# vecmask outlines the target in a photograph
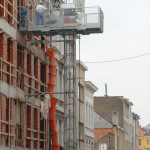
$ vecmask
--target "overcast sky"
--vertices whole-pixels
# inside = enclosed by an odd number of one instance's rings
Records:
[[[103,11],[104,15],[104,33],[85,36],[81,36],[81,62],[95,62],[111,60],[119,59],[136,56],[148,53],[150,53],[150,0],[86,0],[86,7],[95,6],[100,6]],[[88,71],[86,73],[86,80],[94,83],[99,89],[95,94],[95,96],[105,96],[105,83],[107,83],[109,96],[123,96],[131,101],[135,105],[132,107],[132,111],[140,115],[141,118],[140,123],[143,127],[150,123],[150,60],[150,55],[145,56],[133,59],[115,62],[94,64],[86,63],[84,64],[88,67]],[[77,42],[77,50],[78,52],[78,40]],[[77,59],[79,54],[77,53]]]

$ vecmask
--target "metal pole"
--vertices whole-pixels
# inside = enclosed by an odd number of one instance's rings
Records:
[[[10,145],[10,118],[11,120],[10,115],[10,94],[11,88],[10,90],[11,80],[11,62],[9,67],[10,67],[9,81],[9,137],[8,135],[9,141],[9,147]],[[13,109],[13,108],[12,107],[12,109]]]
[[[80,78],[80,33],[79,35],[79,86],[78,84],[79,88],[79,94],[78,92],[79,96],[79,150],[80,148],[80,137],[81,139],[80,134],[80,109],[82,108],[80,108],[81,94],[80,89],[81,91]]]
[[[26,94],[25,96],[31,97],[32,96],[42,95],[49,94],[65,94],[65,92],[44,92],[46,93],[42,93],[32,94]],[[67,93],[74,93],[70,91],[70,92]]]
[[[1,75],[0,88],[0,130],[1,128],[1,117],[2,111],[1,113],[1,108],[2,104],[1,106],[2,100],[2,56],[1,59]],[[1,132],[0,134],[0,142],[1,140]],[[0,144],[1,146],[1,141]]]
[[[33,104],[32,102],[31,109],[31,149],[33,149],[33,130],[32,132],[33,126],[33,120],[34,122],[33,118],[33,114],[34,116],[33,111]]]

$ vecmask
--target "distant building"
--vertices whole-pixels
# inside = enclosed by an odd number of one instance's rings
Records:
[[[138,137],[137,130],[139,128],[138,119],[140,118],[135,119],[135,114],[132,114],[131,107],[134,104],[127,99],[122,96],[115,96],[113,97],[108,96],[104,97],[94,97],[94,111],[101,115],[108,119],[108,120],[121,129],[122,129],[123,132],[121,136],[123,139],[124,140],[120,143],[119,141],[116,145],[115,143],[115,149],[118,150],[138,150],[136,144],[138,144],[137,140],[136,138]],[[117,135],[115,138],[119,136],[118,140],[119,138],[120,140],[120,134],[114,134]],[[95,131],[94,132],[95,134]]]
[[[93,104],[94,98],[93,94],[99,89],[90,81],[85,81],[85,102],[86,100],[85,107],[85,123],[86,121],[85,126],[85,150],[94,150],[94,106]]]
[[[94,129],[95,145],[95,150],[109,150],[107,149],[116,150],[124,150],[124,143],[125,133],[124,129],[116,125],[109,120],[103,116],[95,112],[94,115]]]
[[[140,128],[139,131],[139,150],[150,150],[150,133],[147,132],[146,128]]]

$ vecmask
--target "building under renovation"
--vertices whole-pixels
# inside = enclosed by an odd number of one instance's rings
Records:
[[[77,102],[77,97],[80,103],[81,100],[81,93],[76,90],[79,84],[79,89],[83,89],[78,80],[77,82],[76,61],[76,38],[78,34],[88,35],[92,33],[103,33],[103,15],[102,11],[99,7],[89,8],[84,8],[85,3],[84,0],[36,0],[0,0],[0,115],[0,150],[13,149],[17,148],[20,150],[24,149],[53,150],[64,149],[66,150],[71,148],[72,150],[81,149],[85,149],[84,136],[81,131],[84,126],[83,118],[77,117],[80,113],[77,113],[77,109],[85,112],[84,103],[83,106],[84,110],[81,110]],[[37,9],[36,9],[39,4],[45,7],[44,11],[40,15]],[[49,94],[50,98],[51,106],[47,105],[44,95]],[[79,61],[78,63],[79,69],[86,70],[83,64]],[[27,12],[24,15],[22,12],[23,8],[27,8]],[[46,116],[42,113],[45,109]]]

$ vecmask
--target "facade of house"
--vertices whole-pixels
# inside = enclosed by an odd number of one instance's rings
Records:
[[[125,130],[112,122],[103,116],[95,112],[94,115],[94,129],[95,145],[95,150],[105,150],[109,149],[114,150],[124,150],[125,146],[124,144],[125,134]]]
[[[89,71],[88,70],[87,66],[83,63],[81,61],[77,60],[77,88],[78,89],[77,92],[77,133],[78,145],[78,149],[81,150],[85,149],[85,102],[86,104],[85,97],[85,71]]]
[[[94,104],[93,106],[94,95],[93,97],[94,93],[95,92],[99,89],[90,81],[85,81],[85,102],[86,100],[85,105],[85,140],[86,144],[85,142],[86,146],[85,144],[85,150],[94,150]]]
[[[63,64],[63,53],[64,49],[63,43],[39,43],[33,44],[33,41],[40,40],[46,41],[53,40],[63,40],[62,36],[57,35],[52,37],[42,36],[25,36],[18,31],[19,23],[19,13],[22,8],[17,6],[25,6],[27,2],[26,0],[11,0],[9,1],[5,1],[5,9],[8,10],[4,12],[3,8],[0,6],[0,70],[1,68],[0,75],[0,126],[1,130],[0,137],[0,150],[3,150],[15,147],[18,147],[19,150],[26,149],[40,149],[44,150],[51,149],[51,137],[49,124],[48,120],[44,119],[41,115],[40,111],[41,101],[43,101],[43,96],[35,96],[29,97],[24,94],[34,94],[48,91],[48,86],[50,74],[49,68],[50,62],[49,57],[45,54],[46,46],[50,46],[55,48],[58,53],[55,54],[56,60],[56,74],[55,87],[54,92],[60,92],[64,91],[64,85],[63,81],[64,77]],[[57,106],[56,111],[56,122],[58,134],[58,144],[63,145],[64,117],[64,98],[63,94],[55,94],[54,97],[58,98]],[[0,1],[1,6],[4,6],[4,2]],[[13,19],[11,15],[13,10],[14,12]],[[49,2],[49,0],[45,0],[45,2]]]
[[[119,127],[122,131],[121,131],[124,136],[123,141],[121,146],[118,145],[122,143],[118,142],[119,143],[115,145],[115,149],[117,145],[118,147],[121,150],[123,149],[126,150],[131,150],[136,149],[138,150],[137,145],[138,145],[137,136],[138,138],[137,130],[139,127],[139,122],[138,124],[139,117],[137,117],[138,115],[132,114],[131,107],[133,104],[129,100],[122,97],[123,96],[115,97],[106,96],[104,97],[94,97],[94,108],[95,112],[96,112],[103,116]],[[118,135],[117,138],[119,135],[119,134],[115,134]],[[122,136],[123,138],[123,135]]]
[[[148,133],[146,128],[139,128],[139,150],[150,150],[150,133]]]

